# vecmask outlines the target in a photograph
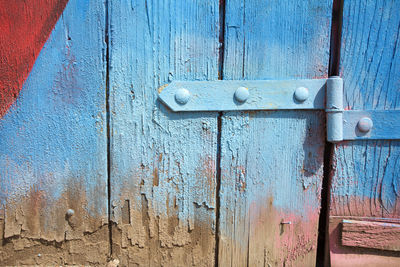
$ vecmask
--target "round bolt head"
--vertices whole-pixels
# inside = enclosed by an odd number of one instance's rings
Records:
[[[309,95],[309,91],[308,88],[303,87],[299,87],[297,88],[296,89],[294,95],[295,99],[300,102],[303,102],[308,99]]]
[[[175,94],[175,101],[179,104],[183,105],[187,103],[189,103],[188,102],[190,98],[190,93],[187,89],[183,88],[181,88],[177,90]]]
[[[75,212],[74,211],[73,209],[68,209],[66,213],[67,216],[69,217],[73,216]]]
[[[240,102],[244,102],[248,99],[249,95],[249,90],[247,88],[243,87],[239,87],[239,89],[238,87],[234,94],[235,99]]]
[[[372,129],[373,125],[373,123],[371,119],[367,117],[364,117],[360,119],[357,125],[359,131],[364,132],[368,132]]]

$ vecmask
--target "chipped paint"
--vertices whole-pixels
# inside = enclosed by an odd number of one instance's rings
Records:
[[[331,191],[330,256],[332,266],[400,266],[398,252],[385,252],[377,250],[346,247],[341,246],[340,235],[340,217],[347,216],[355,220],[361,220],[360,217],[367,217],[371,219],[384,218],[400,219],[399,191],[400,179],[399,171],[400,163],[400,142],[396,140],[377,141],[373,140],[367,141],[358,140],[340,143],[334,146],[333,165],[331,176],[332,186]],[[344,102],[345,109],[362,110],[388,110],[399,109],[399,101],[400,93],[399,88],[400,74],[398,67],[400,62],[398,26],[400,22],[400,1],[344,1],[340,64],[340,75],[345,81]]]
[[[104,3],[75,0],[70,0],[52,32],[53,25],[39,28],[44,30],[34,46],[28,48],[31,57],[26,58],[29,62],[25,66],[30,72],[26,79],[24,71],[19,74],[18,82],[25,80],[16,102],[0,121],[0,186],[0,203],[2,227],[2,243],[0,247],[0,265],[66,265],[70,264],[93,265],[105,265],[109,251],[109,244],[107,228],[107,183],[105,116],[105,59],[103,54],[104,48],[105,8]],[[47,23],[55,23],[66,1],[37,0],[28,3],[19,1],[14,4],[25,12],[29,12],[28,7],[43,12],[43,21],[34,17],[34,13],[26,18],[36,20],[39,24],[46,20],[46,15],[51,15]],[[66,218],[67,209],[74,209],[74,215]],[[28,36],[23,32],[23,39]]]

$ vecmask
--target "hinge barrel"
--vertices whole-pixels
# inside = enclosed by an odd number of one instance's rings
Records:
[[[328,142],[339,142],[343,140],[343,79],[337,76],[333,76],[328,78],[327,83],[326,90],[326,109],[327,137]]]

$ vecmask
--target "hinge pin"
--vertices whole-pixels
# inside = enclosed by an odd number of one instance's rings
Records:
[[[340,77],[336,76],[328,77],[326,89],[327,90],[326,95],[326,105],[327,127],[327,140],[330,142],[338,142],[343,140],[343,81]]]

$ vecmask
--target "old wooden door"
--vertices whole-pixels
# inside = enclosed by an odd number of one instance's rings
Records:
[[[0,106],[0,221],[0,265],[52,265],[99,264],[106,262],[108,253],[107,160],[106,110],[105,5],[99,1],[69,0],[38,0],[34,1],[0,1]]]
[[[400,151],[399,142],[395,140],[359,140],[339,143],[333,147],[332,156],[331,176],[330,241],[331,262],[332,266],[399,266],[400,235],[398,230],[400,226],[399,188],[400,182]],[[344,1],[341,46],[340,74],[344,80],[344,102],[347,109],[362,110],[399,110],[400,88],[400,52],[399,48],[400,40],[399,32],[400,28],[400,1],[364,1]]]
[[[158,101],[158,92],[173,80],[264,79],[325,78],[328,74],[330,30],[332,6],[330,1],[309,1],[302,4],[284,1],[112,1],[109,8],[110,26],[110,159],[111,209],[113,253],[123,264],[155,266],[161,265],[182,266],[269,266],[311,266],[315,264],[325,139],[324,134],[324,113],[315,111],[203,112],[174,113]]]
[[[398,243],[366,242],[372,235],[356,235],[365,225],[379,234],[389,230],[391,240],[395,240],[400,217],[397,205],[399,177],[399,150],[397,141],[354,141],[328,145],[325,135],[325,112],[321,110],[230,111],[174,112],[159,101],[159,93],[173,81],[319,79],[339,74],[344,78],[346,109],[396,109],[399,96],[399,4],[394,1],[352,1],[312,0],[307,1],[273,0],[257,1],[221,0],[109,0],[95,1],[73,0],[36,0],[0,4],[0,71],[0,117],[0,265],[58,265],[71,264],[104,265],[114,258],[122,266],[316,266],[317,245],[330,242],[330,260],[334,266],[377,264],[399,264]],[[328,196],[331,200],[329,237],[318,242],[318,228],[324,226],[324,216],[328,216]],[[328,189],[321,195],[323,180]],[[366,248],[359,248],[361,239]]]

